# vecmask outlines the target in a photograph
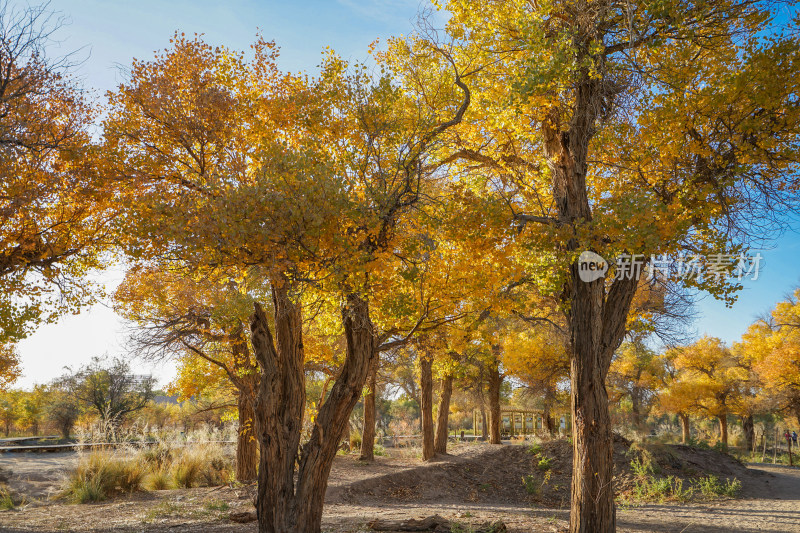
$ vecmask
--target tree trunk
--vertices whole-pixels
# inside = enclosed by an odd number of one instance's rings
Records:
[[[481,413],[481,426],[482,432],[481,437],[484,442],[488,440],[488,423],[485,402],[481,401],[480,409]]]
[[[495,364],[489,368],[488,372],[489,376],[489,391],[490,417],[490,444],[501,444],[501,426],[500,395],[500,390],[502,382],[502,377],[499,371],[499,366],[496,361]]]
[[[552,406],[554,402],[555,392],[548,387],[545,392],[544,397],[544,402],[542,416],[544,425],[550,436],[554,436],[556,433],[556,425],[552,416]]]
[[[238,415],[238,429],[236,455],[236,481],[247,482],[257,479],[258,463],[258,442],[255,429],[256,421],[255,413],[256,393],[259,383],[258,368],[252,358],[245,332],[243,323],[239,322],[230,334],[230,346],[234,356],[233,369],[229,376],[238,391],[237,403]]]
[[[547,431],[551,436],[555,436],[557,432],[557,425],[550,411],[545,412],[543,417],[545,421]]]
[[[432,409],[432,358],[428,353],[423,353],[420,358],[420,377],[421,399],[422,435],[423,439],[422,450],[422,459],[426,461],[434,457],[435,453],[434,448],[434,435]]]
[[[576,295],[573,301],[573,318],[572,337],[574,354],[571,360],[571,402],[573,445],[573,464],[570,533],[602,533],[615,531],[615,509],[613,497],[613,471],[612,438],[608,399],[604,381],[605,373],[601,364],[599,351],[602,307],[602,281],[587,283],[578,281]]]
[[[679,413],[678,415],[680,419],[682,428],[682,443],[686,444],[691,440],[690,431],[690,423],[689,414]]]
[[[581,281],[576,262],[572,267],[572,293],[570,313],[571,365],[571,400],[573,451],[573,465],[571,489],[570,533],[610,533],[615,531],[616,525],[613,480],[613,440],[607,393],[605,383],[613,354],[624,337],[626,318],[637,283],[636,279],[619,279],[612,284],[604,301],[604,279],[587,282]]]
[[[728,426],[727,415],[718,416],[719,425],[720,429],[720,441],[722,444],[723,450],[727,451],[728,447]]]
[[[370,371],[367,385],[369,390],[364,397],[364,422],[362,434],[361,449],[359,460],[370,461],[374,461],[375,426],[376,428],[376,398],[377,376],[377,363]]]
[[[452,392],[453,376],[449,374],[441,380],[441,389],[439,407],[434,448],[435,454],[447,454],[448,432],[448,426],[450,402]]]
[[[347,346],[346,358],[334,386],[318,413],[308,442],[299,450],[305,404],[304,358],[300,307],[288,295],[286,279],[272,286],[274,306],[275,342],[272,337],[266,315],[257,302],[251,321],[252,341],[256,357],[261,369],[261,378],[255,408],[257,433],[261,449],[256,506],[260,533],[319,532],[325,493],[331,466],[353,407],[357,403],[375,356],[374,335],[367,302],[356,295],[348,295],[342,315]]]
[[[247,482],[256,479],[258,462],[258,444],[254,427],[255,423],[254,398],[245,391],[240,390],[237,401],[238,415],[238,429],[236,453],[236,481]]]
[[[75,422],[69,421],[62,422],[60,430],[63,440],[68,440],[71,432]]]
[[[741,417],[744,435],[746,440],[746,446],[749,454],[753,452],[754,446],[755,437],[754,422],[752,414],[747,416],[743,416]]]

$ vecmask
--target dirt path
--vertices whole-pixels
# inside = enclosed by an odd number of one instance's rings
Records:
[[[800,470],[783,467],[759,466],[750,468],[766,473],[761,487],[762,497],[704,503],[678,504],[646,504],[634,507],[620,506],[618,510],[618,533],[748,533],[752,532],[771,533],[785,533],[800,532]],[[464,524],[502,519],[511,533],[536,532],[562,532],[568,526],[569,510],[540,507],[529,508],[517,505],[487,504],[443,504],[432,506],[377,503],[373,506],[337,504],[326,506],[325,521],[329,531],[341,532],[362,531],[361,527],[373,518],[422,518],[436,513]]]
[[[438,514],[467,526],[485,521],[504,520],[510,533],[544,532],[555,533],[563,531],[568,526],[569,510],[551,507],[547,504],[507,503],[508,489],[486,482],[474,501],[470,496],[460,500],[453,497],[465,491],[458,487],[446,488],[465,473],[491,482],[502,458],[509,464],[517,452],[509,449],[505,458],[496,449],[472,447],[447,460],[422,466],[415,457],[381,458],[374,463],[365,465],[348,457],[337,457],[323,520],[325,533],[363,533],[367,522],[376,518],[418,518]],[[23,533],[63,531],[105,533],[135,532],[152,533],[183,532],[240,533],[257,531],[255,524],[233,524],[226,518],[230,512],[252,510],[253,487],[219,487],[215,488],[171,490],[137,494],[97,504],[77,505],[48,501],[33,501],[18,510],[0,512],[0,533]],[[732,532],[800,533],[800,469],[759,465],[746,478],[750,480],[743,499],[685,504],[647,504],[633,507],[620,506],[618,512],[618,532],[623,533],[687,533]],[[63,471],[76,456],[26,455],[0,460],[0,468],[13,462],[16,478],[34,486],[46,486],[44,479]],[[398,490],[399,486],[407,486],[411,494]],[[473,462],[486,468],[472,470]],[[511,478],[503,474],[506,484],[511,485]],[[381,497],[388,490],[391,497]]]
[[[666,505],[650,504],[628,509],[622,508],[618,514],[619,530],[623,532],[682,532],[689,533],[722,532],[768,532],[773,533],[800,532],[800,469],[761,465],[748,467],[754,470],[759,470],[773,475],[765,479],[762,497],[718,502],[707,504],[672,504]]]
[[[45,499],[55,491],[65,472],[74,468],[79,458],[78,454],[73,451],[44,453],[0,453],[0,482],[7,483],[15,494],[23,494],[29,499]]]

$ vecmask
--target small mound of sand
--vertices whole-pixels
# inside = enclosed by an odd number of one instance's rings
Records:
[[[342,502],[357,503],[387,501],[440,502],[444,503],[465,502],[510,502],[525,501],[527,494],[521,480],[522,473],[530,473],[534,458],[524,446],[481,445],[483,446],[470,446],[470,450],[461,449],[459,455],[449,455],[418,466],[353,482],[327,494],[326,503]]]
[[[455,453],[432,462],[362,478],[347,484],[337,486],[328,492],[325,503],[371,503],[404,501],[418,503],[488,503],[529,504],[534,502],[550,506],[567,507],[569,503],[572,462],[572,447],[565,439],[541,443],[538,454],[531,453],[530,445],[476,445],[454,448]],[[680,445],[633,445],[622,437],[614,436],[615,490],[616,494],[624,494],[632,490],[635,480],[630,460],[647,454],[659,475],[691,480],[711,474],[723,479],[737,478],[742,482],[745,496],[760,489],[765,474],[747,468],[731,456],[711,450],[702,450]],[[537,466],[543,457],[549,458],[549,469],[541,469]]]

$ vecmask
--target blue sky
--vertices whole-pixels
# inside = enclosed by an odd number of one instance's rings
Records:
[[[420,4],[418,0],[342,0],[285,2],[178,0],[169,1],[53,0],[49,7],[67,16],[69,23],[58,35],[62,53],[80,49],[79,56],[86,59],[75,72],[87,86],[103,93],[114,88],[124,78],[119,68],[129,65],[132,58],[149,59],[155,50],[165,49],[173,32],[202,33],[209,43],[247,50],[259,30],[268,39],[275,39],[282,49],[280,65],[284,70],[313,72],[325,47],[330,46],[345,58],[365,59],[368,45],[374,40],[410,32]],[[64,317],[57,324],[45,326],[20,344],[24,375],[17,384],[23,387],[50,380],[61,374],[64,366],[80,366],[97,354],[124,354],[125,327],[108,307],[98,305],[77,316]],[[730,342],[737,340],[755,316],[767,310],[800,282],[800,235],[789,231],[776,241],[773,248],[762,250],[764,262],[758,281],[747,282],[733,310],[708,297],[697,305],[702,315],[695,326],[699,334],[708,333]],[[154,366],[136,360],[133,366],[139,371],[156,373],[165,384],[174,370],[170,364]],[[102,276],[112,289],[122,278],[122,272],[113,269]]]

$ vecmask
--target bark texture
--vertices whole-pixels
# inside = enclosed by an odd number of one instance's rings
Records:
[[[367,526],[374,531],[407,532],[455,533],[464,531],[463,526],[455,522],[452,522],[438,515],[434,515],[423,519],[389,520],[383,519],[377,519],[368,523]],[[507,531],[505,524],[500,521],[475,526],[471,526],[468,530],[474,533],[502,533]]]
[[[748,416],[742,416],[742,422],[743,430],[746,441],[747,450],[751,453],[754,449],[755,435],[753,415]]]
[[[369,391],[364,397],[364,423],[362,435],[361,450],[359,459],[366,461],[374,461],[374,450],[376,422],[376,398],[377,376],[377,363],[370,371],[367,386]]]
[[[369,316],[368,303],[357,295],[349,295],[342,313],[347,347],[347,354],[339,376],[318,413],[308,442],[300,450],[299,446],[305,403],[301,310],[287,292],[287,282],[273,285],[275,339],[273,339],[267,318],[261,306],[257,304],[251,320],[252,342],[262,372],[256,404],[256,427],[261,451],[256,504],[259,533],[319,532],[325,493],[331,466],[353,407],[357,403],[375,356],[373,329]]]
[[[568,309],[573,449],[573,465],[571,491],[570,533],[609,533],[615,531],[615,510],[613,484],[612,436],[605,382],[613,354],[623,339],[626,321],[637,283],[636,275],[622,276],[607,286],[604,278],[588,282],[580,280],[579,265],[576,261],[571,265],[561,298]],[[573,102],[567,115],[554,106],[541,124],[544,154],[551,176],[554,203],[558,214],[557,223],[576,228],[593,222],[586,181],[588,152],[599,111],[603,107],[604,90],[603,81],[591,75],[588,69],[582,68],[573,90]],[[564,251],[578,253],[592,245],[573,238],[564,244]],[[591,32],[584,34],[580,27],[578,41],[582,55],[593,38]],[[592,57],[599,71],[603,71],[602,58]]]
[[[254,398],[250,395],[240,393],[237,399],[237,405],[239,422],[236,451],[236,480],[243,482],[255,480],[257,476],[258,464],[258,442],[256,438],[256,433],[254,429],[255,421]]]
[[[429,354],[423,353],[420,359],[421,410],[423,443],[422,448],[422,459],[426,461],[434,457],[435,453],[434,448],[434,434],[432,410],[433,394],[432,364],[433,362],[432,358]]]
[[[449,410],[452,393],[453,376],[448,374],[441,381],[441,390],[437,420],[436,433],[434,445],[434,450],[435,454],[447,454],[448,432]]]
[[[228,374],[237,390],[238,429],[236,455],[236,481],[248,482],[257,479],[258,463],[258,443],[255,427],[256,423],[255,412],[256,393],[259,381],[258,368],[252,358],[244,330],[244,325],[239,323],[230,336],[233,355],[233,371]]]
[[[488,388],[490,412],[490,444],[501,444],[501,423],[500,400],[500,390],[502,382],[502,377],[499,370],[499,366],[496,363],[488,369]]]
[[[718,416],[720,432],[720,441],[722,444],[724,450],[728,450],[728,426],[727,415]]]
[[[481,431],[482,429],[481,438],[484,442],[488,440],[488,423],[486,410],[485,403],[481,401],[480,409],[481,413]]]
[[[689,414],[679,413],[679,417],[681,422],[682,432],[682,443],[687,444],[690,440],[691,436],[690,435],[690,423]]]

